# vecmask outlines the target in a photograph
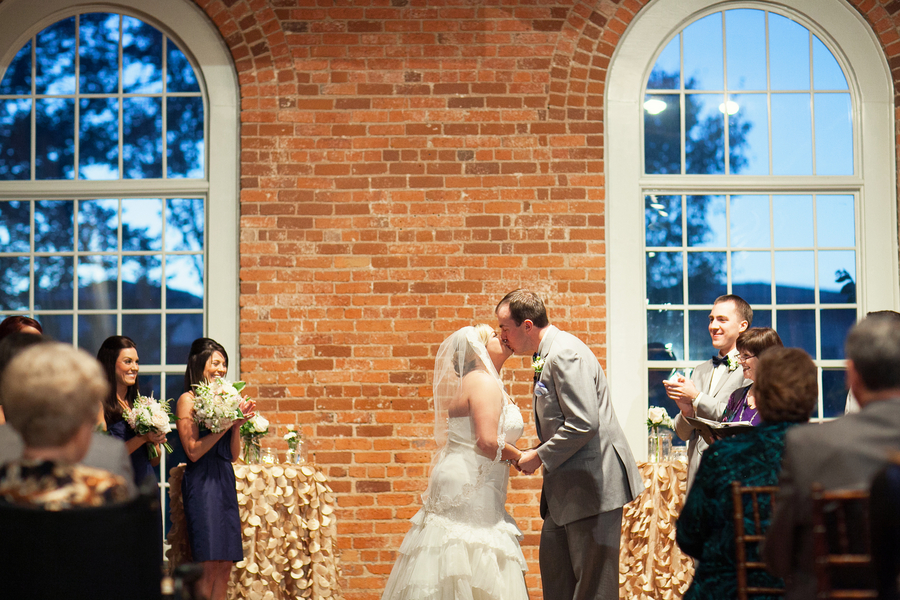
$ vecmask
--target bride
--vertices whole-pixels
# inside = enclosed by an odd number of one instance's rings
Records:
[[[483,324],[458,330],[441,344],[436,359],[434,378],[435,437],[438,448],[422,509],[412,518],[412,527],[405,537],[381,600],[461,599],[470,600],[528,600],[524,577],[527,566],[518,542],[522,534],[505,508],[510,462],[515,463],[522,453],[512,444],[521,436],[524,427],[520,412],[505,392],[498,373],[504,362],[512,353],[495,335],[490,326]]]

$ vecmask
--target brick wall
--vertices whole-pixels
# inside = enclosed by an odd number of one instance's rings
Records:
[[[493,305],[507,290],[524,285],[542,293],[554,322],[581,336],[605,362],[606,338],[603,109],[606,72],[619,38],[646,0],[568,2],[444,0],[195,0],[218,26],[234,57],[241,87],[241,377],[249,382],[262,410],[278,424],[299,423],[338,495],[345,597],[355,600],[378,599],[411,515],[419,508],[431,455],[430,379],[435,349],[448,333],[465,324],[493,321]],[[525,533],[524,551],[531,564],[528,587],[540,598],[537,562],[539,478],[512,476],[508,507]],[[885,46],[895,73],[900,66],[899,1],[855,1]],[[522,358],[509,360],[504,376],[528,421],[524,445],[533,443],[529,374]]]

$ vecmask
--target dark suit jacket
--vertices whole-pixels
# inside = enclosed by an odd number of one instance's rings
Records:
[[[900,398],[872,402],[858,413],[845,415],[827,423],[798,426],[788,432],[775,509],[764,547],[764,557],[770,572],[786,578],[786,600],[814,598],[816,594],[816,581],[814,569],[811,512],[811,485],[818,482],[826,489],[868,489],[875,475],[889,463],[890,454],[900,449]]]
[[[536,424],[541,444],[538,450],[543,466],[542,517],[549,511],[556,523],[562,525],[621,507],[643,491],[643,483],[634,458],[615,414],[604,373],[592,351],[575,336],[550,326],[541,343],[538,352],[546,361],[539,380],[547,391],[534,397]]]
[[[123,443],[119,440],[110,436],[99,433],[95,433],[92,438],[90,449],[81,463],[87,466],[102,469],[124,478],[129,490],[130,497],[136,497],[137,491],[134,482],[134,476],[130,458]],[[20,436],[9,424],[0,424],[0,464],[20,459],[24,449],[24,445]]]

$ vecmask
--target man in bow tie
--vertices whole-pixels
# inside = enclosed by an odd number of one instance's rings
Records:
[[[534,374],[534,410],[539,447],[523,452],[516,466],[529,475],[543,466],[543,479],[540,512],[543,521],[539,558],[543,592],[545,600],[618,600],[619,554],[623,507],[643,490],[643,484],[633,456],[614,412],[604,373],[592,351],[576,337],[550,325],[543,302],[535,293],[525,290],[516,290],[503,297],[495,311],[501,332],[501,341],[518,354],[532,355]]]
[[[721,420],[731,394],[735,390],[744,385],[743,371],[738,364],[736,345],[737,337],[752,324],[753,310],[746,301],[735,295],[725,295],[717,298],[709,315],[709,332],[713,346],[718,352],[709,360],[695,368],[689,380],[679,374],[664,383],[668,397],[676,402],[680,410],[674,421],[675,430],[680,439],[688,441],[688,489],[699,466],[702,453],[709,446],[683,417],[697,417],[717,421]]]

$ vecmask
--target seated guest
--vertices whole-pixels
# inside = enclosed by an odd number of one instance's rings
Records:
[[[897,320],[876,314],[865,318],[850,331],[845,346],[847,381],[861,408],[860,412],[846,415],[826,423],[798,427],[789,432],[786,438],[783,462],[771,525],[768,530],[763,551],[768,570],[786,580],[786,600],[815,598],[817,586],[814,564],[811,485],[818,482],[825,490],[846,489],[869,489],[875,475],[889,463],[891,455],[900,448],[900,324]]]
[[[77,464],[86,454],[90,445],[100,403],[108,391],[108,385],[99,364],[90,356],[65,344],[48,343],[37,345],[22,352],[7,366],[0,380],[0,394],[6,407],[9,424],[22,436],[25,446],[21,459],[11,461],[0,467],[0,498],[9,503],[38,506],[51,511],[83,506],[96,506],[129,499],[128,489],[123,479],[106,471]]]
[[[109,471],[124,478],[129,490],[129,495],[133,497],[137,494],[131,462],[124,444],[111,436],[100,433],[94,433],[90,449],[81,463],[87,466]],[[38,344],[49,343],[48,339],[38,335],[22,333],[13,333],[0,341],[0,377],[13,358],[28,347]],[[21,458],[24,447],[21,436],[8,424],[0,424],[0,465]]]
[[[883,470],[874,478],[870,493],[870,534],[872,563],[876,578],[879,600],[896,600],[900,599],[900,542],[900,512],[897,508],[900,504],[900,454],[894,456],[890,465]]]
[[[742,367],[744,382],[749,384],[734,391],[731,395],[728,402],[723,420],[725,422],[748,422],[754,425],[760,425],[761,417],[758,413],[756,402],[756,387],[754,383],[761,354],[770,347],[783,347],[783,343],[775,330],[768,327],[757,327],[748,329],[740,333],[736,342],[736,347],[738,351],[738,359]]]
[[[817,368],[805,351],[795,348],[774,347],[766,351],[755,369],[756,403],[763,423],[752,430],[714,442],[704,454],[694,482],[677,523],[676,540],[682,551],[698,560],[693,580],[685,595],[684,600],[736,597],[737,585],[731,482],[737,480],[748,486],[775,485],[781,464],[785,434],[794,425],[808,421],[818,397]],[[783,587],[782,581],[758,570],[749,574],[749,586]],[[760,501],[764,528],[771,509],[767,502]],[[749,548],[748,560],[758,560],[755,549]],[[753,532],[752,520],[748,522],[748,531]]]

